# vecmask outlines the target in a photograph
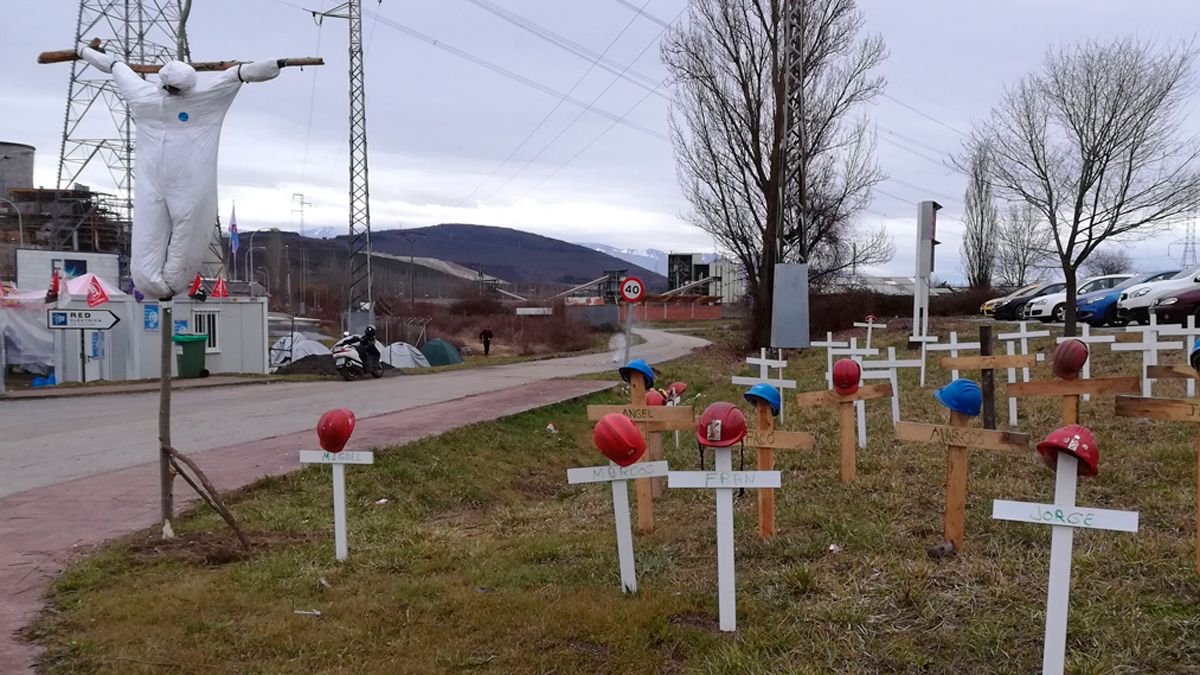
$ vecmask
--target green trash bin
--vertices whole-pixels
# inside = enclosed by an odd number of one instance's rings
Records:
[[[208,335],[204,334],[180,333],[172,336],[173,342],[179,345],[180,349],[177,355],[178,378],[201,378],[209,375],[205,365],[206,344]]]

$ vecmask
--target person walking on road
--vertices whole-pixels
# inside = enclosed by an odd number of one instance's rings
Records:
[[[494,336],[491,330],[486,327],[479,335],[479,339],[481,340],[483,345],[484,355],[489,356],[490,352],[491,343]]]

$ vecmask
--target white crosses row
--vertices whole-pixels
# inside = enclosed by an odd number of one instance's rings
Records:
[[[335,556],[338,561],[347,560],[348,552],[345,497],[345,465],[350,464],[373,464],[373,453],[361,451],[333,453],[322,451],[300,451],[299,457],[301,464],[332,464],[332,472],[335,542]]]
[[[865,347],[870,349],[872,345],[872,333],[874,328],[886,329],[887,325],[874,322],[872,319],[865,322],[853,322],[852,326],[859,328],[866,328],[867,332],[866,336]]]
[[[788,364],[787,360],[781,359],[768,359],[766,348],[760,348],[760,358],[748,357],[744,361],[753,366],[759,366],[759,377],[733,376],[731,380],[732,384],[742,386],[752,386],[760,383],[764,383],[777,389],[780,393],[781,402],[784,400],[782,389],[796,389],[797,381],[783,378],[783,373]],[[780,404],[780,420],[784,421],[784,411],[787,406]],[[778,378],[771,378],[770,369],[779,369]]]
[[[632,530],[628,491],[628,480],[667,476],[669,471],[668,463],[664,461],[654,462],[639,462],[624,468],[612,462],[607,466],[588,467],[567,469],[568,484],[577,484],[603,482],[610,482],[611,486],[617,542],[619,567],[622,589],[625,593],[637,592],[637,578],[634,560]]]
[[[998,340],[1006,343],[1006,354],[1011,355],[1016,355],[1016,347],[1013,341],[1019,341],[1021,355],[1027,356],[1029,352],[1029,339],[1049,337],[1050,330],[1030,330],[1027,321],[1020,321],[1018,331],[998,334]],[[1010,426],[1016,426],[1018,422],[1017,399],[1010,396],[1008,400],[1009,422]],[[1016,382],[1016,368],[1007,368],[1007,380],[1010,384]],[[1022,382],[1030,382],[1030,371],[1029,367],[1022,367]]]
[[[822,341],[810,341],[810,347],[826,348],[827,365],[826,370],[826,380],[827,388],[832,388],[833,349],[841,349],[851,347],[849,342],[833,340],[832,332],[827,332],[826,340]]]
[[[892,386],[891,406],[893,426],[900,421],[900,404],[898,372],[898,368],[920,368],[924,365],[920,359],[901,360],[897,358],[895,347],[887,347],[887,359],[877,360],[863,360],[861,364],[863,371],[862,376],[864,380],[871,379],[888,379]]]
[[[981,342],[958,342],[958,338],[956,330],[949,333],[949,342],[945,343],[931,342],[933,343],[922,343],[926,351],[948,351],[951,357],[956,358],[960,355],[960,351],[979,351],[981,347]],[[951,375],[951,379],[955,380],[959,379],[959,369],[952,369]]]
[[[1189,315],[1185,326],[1165,326],[1160,328],[1159,335],[1170,337],[1180,337],[1185,338],[1182,343],[1184,363],[1188,362],[1191,346],[1200,336],[1200,327],[1196,326],[1196,315]],[[1186,379],[1187,397],[1193,397],[1196,393],[1196,384],[1195,379]],[[1153,321],[1157,323],[1156,316]]]
[[[1167,328],[1158,326],[1156,314],[1150,313],[1149,324],[1145,326],[1126,326],[1126,332],[1142,332],[1142,341],[1133,343],[1115,343],[1110,346],[1113,351],[1140,351],[1142,355],[1142,389],[1141,396],[1146,397],[1151,397],[1154,380],[1148,377],[1146,370],[1148,366],[1158,365],[1158,352],[1185,347],[1183,342],[1167,341],[1160,341],[1158,337],[1160,332],[1165,332]]]
[[[1080,507],[1075,504],[1077,481],[1078,460],[1070,454],[1058,453],[1054,505],[994,500],[993,505],[993,518],[998,519],[1053,525],[1044,640],[1043,671],[1044,675],[1061,674],[1064,670],[1073,537],[1075,527],[1136,532],[1138,524],[1138,513]]]

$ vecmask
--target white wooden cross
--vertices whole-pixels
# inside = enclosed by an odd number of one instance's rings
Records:
[[[888,379],[891,383],[893,391],[891,401],[892,416],[893,426],[900,421],[900,415],[898,375],[898,368],[921,368],[923,362],[917,359],[905,360],[898,360],[895,347],[887,347],[887,358],[883,360],[865,360],[861,361],[863,372],[862,376],[864,380],[871,379]]]
[[[810,347],[822,347],[826,348],[827,364],[825,376],[827,388],[832,388],[832,367],[834,359],[831,350],[837,348],[847,348],[850,346],[849,342],[839,341],[834,341],[832,337],[832,332],[827,332],[826,340],[822,341],[810,341]]]
[[[863,322],[853,322],[853,327],[862,328],[866,328],[867,332],[865,346],[869,350],[872,345],[872,333],[874,328],[886,329],[888,325],[884,324],[876,323],[874,315],[868,315]]]
[[[779,390],[781,399],[780,412],[781,422],[784,418],[783,389],[796,389],[797,385],[796,380],[783,379],[783,373],[788,364],[787,360],[779,359],[767,359],[766,348],[760,348],[760,358],[749,357],[745,359],[746,363],[759,368],[759,377],[733,376],[731,380],[732,384],[742,386],[752,386],[763,382]],[[778,378],[771,378],[769,370],[774,368],[779,370]]]
[[[1126,326],[1126,332],[1142,332],[1142,341],[1127,343],[1116,342],[1111,345],[1112,351],[1140,351],[1142,355],[1142,365],[1140,375],[1142,383],[1142,397],[1151,397],[1154,380],[1147,375],[1147,367],[1158,365],[1158,352],[1172,349],[1179,349],[1184,347],[1184,343],[1175,341],[1160,341],[1158,337],[1162,327],[1158,326],[1156,314],[1150,312],[1150,323],[1146,326]]]
[[[850,347],[843,349],[832,348],[828,351],[833,356],[847,356],[862,365],[863,356],[878,356],[879,352],[878,348],[859,348],[857,338],[850,338]],[[867,442],[865,406],[865,401],[858,399],[855,403],[855,408],[857,423],[857,440],[859,448],[866,448]],[[860,377],[860,385],[862,380]]]
[[[1060,344],[1068,340],[1074,339],[1087,344],[1090,351],[1093,344],[1110,344],[1116,341],[1116,335],[1092,335],[1090,331],[1090,325],[1086,323],[1082,323],[1082,336],[1072,337],[1063,336],[1056,339],[1056,343]],[[1090,364],[1092,359],[1088,358],[1084,363],[1080,377],[1083,379],[1090,379]],[[1090,394],[1083,394],[1081,398],[1085,401],[1090,400]]]
[[[921,344],[921,353],[920,358],[921,362],[919,387],[924,388],[926,384],[926,367],[928,346],[938,342],[939,338],[935,336],[927,335],[922,336],[913,336],[909,338],[909,343],[917,342]]]
[[[346,560],[348,553],[345,496],[345,464],[373,464],[373,453],[365,451],[343,452],[334,453],[323,451],[299,451],[300,464],[332,464],[333,496],[335,536],[335,556],[338,561]]]
[[[1190,351],[1191,347],[1200,337],[1200,327],[1196,326],[1196,315],[1188,315],[1186,325],[1182,326],[1171,325],[1162,327],[1158,334],[1162,336],[1184,338],[1182,348],[1184,364],[1189,363]],[[1187,396],[1192,398],[1196,393],[1196,380],[1192,378],[1186,378]]]
[[[1021,355],[1029,355],[1029,340],[1033,338],[1050,337],[1050,330],[1039,330],[1033,331],[1029,330],[1027,321],[1020,321],[1018,331],[998,334],[998,340],[1005,342],[1007,355],[1016,355],[1014,340],[1019,341]],[[1015,397],[1008,396],[1009,426],[1017,426],[1018,420],[1017,401]],[[1007,373],[1007,382],[1011,384],[1017,381],[1015,368],[1008,368]],[[1030,369],[1025,366],[1022,370],[1021,382],[1029,382],[1031,378]],[[1038,354],[1038,361],[1043,359],[1042,355]]]
[[[1103,529],[1130,532],[1136,532],[1138,527],[1138,513],[1076,506],[1076,496],[1078,461],[1074,456],[1060,451],[1057,460],[1055,496],[1053,505],[999,500],[993,502],[993,518],[1021,522],[1053,525],[1052,535],[1043,658],[1043,673],[1047,675],[1064,672],[1073,536],[1075,528]]]
[[[781,474],[777,471],[732,471],[732,448],[715,447],[715,471],[672,471],[668,473],[668,488],[715,489],[716,499],[719,626],[722,631],[731,632],[736,630],[736,612],[734,546],[734,491],[743,488],[781,488]]]
[[[653,461],[649,462],[639,462],[623,468],[612,461],[608,466],[599,466],[567,469],[568,484],[607,482],[611,483],[621,584],[624,593],[633,593],[637,591],[637,579],[634,560],[631,515],[628,492],[628,484],[629,480],[667,476],[669,471],[667,461]]]
[[[979,351],[981,347],[981,342],[958,342],[957,332],[952,330],[949,334],[949,342],[945,343],[931,343],[926,345],[927,351],[949,351],[951,358],[957,358],[960,351]],[[952,369],[951,374],[951,381],[959,379],[959,369]]]

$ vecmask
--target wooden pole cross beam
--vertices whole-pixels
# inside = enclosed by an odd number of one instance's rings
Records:
[[[959,342],[956,330],[949,333],[949,342],[945,343],[934,343],[926,345],[927,351],[949,351],[952,358],[958,357],[960,351],[978,351],[981,347],[981,342]],[[951,373],[951,381],[959,379],[959,370],[953,369]]]
[[[1086,344],[1090,347],[1094,344],[1113,344],[1116,340],[1116,335],[1092,335],[1089,323],[1082,323],[1082,335],[1075,337],[1064,336],[1056,339],[1056,344],[1061,344],[1068,340],[1077,340]],[[1089,357],[1084,363],[1081,373],[1083,379],[1090,379],[1090,363],[1091,359]],[[1090,400],[1090,394],[1083,394],[1083,400],[1086,401]]]
[[[1079,423],[1079,399],[1082,394],[1105,395],[1138,392],[1140,378],[1135,376],[1125,377],[1099,378],[1088,380],[1053,380],[1011,384],[1008,388],[1009,395],[1016,398],[1047,396],[1060,396],[1062,400],[1062,425],[1066,426]]]
[[[774,429],[774,416],[770,405],[766,402],[755,398],[754,405],[756,412],[756,428],[747,432],[744,440],[745,444],[756,449],[757,469],[761,471],[770,471],[774,469],[775,461],[774,450],[812,450],[815,446],[815,441],[811,435],[805,432],[778,431]],[[768,487],[764,487],[757,490],[758,519],[759,535],[763,538],[775,537],[776,531],[774,490]]]
[[[894,394],[891,398],[892,416],[893,425],[900,421],[900,394],[898,372],[898,368],[922,368],[924,362],[918,359],[902,360],[897,358],[896,347],[887,347],[887,358],[882,360],[864,360],[860,362],[863,369],[863,379],[881,379],[884,375],[891,383]]]
[[[1131,396],[1118,396],[1116,399],[1115,414],[1122,417],[1143,418],[1200,424],[1200,403],[1190,400],[1150,398]],[[1200,432],[1196,439],[1197,458],[1196,488],[1197,504],[1196,513],[1197,521],[1196,550],[1194,568],[1200,574]],[[1164,372],[1174,372],[1163,366],[1154,366]]]
[[[1161,328],[1158,335],[1168,337],[1184,337],[1182,348],[1184,362],[1188,363],[1191,347],[1200,337],[1200,328],[1196,324],[1196,316],[1193,314],[1188,316],[1186,325],[1182,326],[1169,325]],[[1187,396],[1192,397],[1196,395],[1196,383],[1195,378],[1188,378],[1186,383],[1187,391]]]
[[[921,443],[944,444],[947,449],[947,467],[943,532],[944,540],[952,546],[954,551],[961,551],[963,547],[968,470],[968,452],[971,448],[998,451],[1028,451],[1029,442],[1026,434],[974,428],[968,428],[968,416],[956,411],[950,411],[950,426],[902,422],[896,426],[895,435],[896,440]]]
[[[842,483],[854,481],[856,474],[856,449],[854,429],[854,417],[853,402],[878,398],[891,397],[893,393],[890,381],[879,384],[864,386],[852,394],[842,395],[833,390],[802,393],[796,395],[796,402],[800,408],[834,405],[838,405],[840,418],[840,479]]]

